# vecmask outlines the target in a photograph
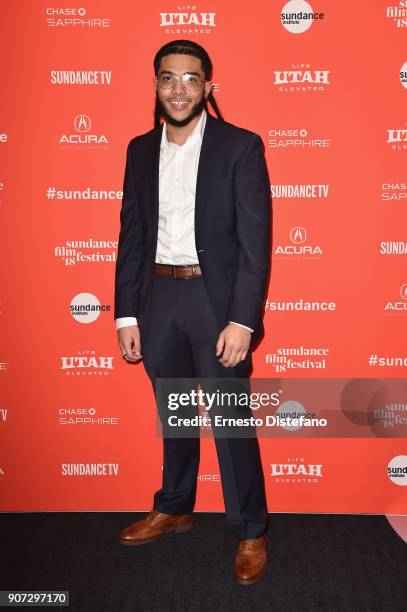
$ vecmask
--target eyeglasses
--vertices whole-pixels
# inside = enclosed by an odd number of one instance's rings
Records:
[[[182,84],[188,89],[192,91],[198,91],[201,86],[201,82],[206,82],[206,80],[200,78],[197,74],[193,73],[186,72],[181,75],[176,75],[175,73],[167,72],[162,72],[157,78],[157,83],[159,88],[165,89],[169,89],[173,87],[177,80],[181,79]]]

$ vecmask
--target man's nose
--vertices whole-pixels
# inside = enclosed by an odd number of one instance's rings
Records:
[[[185,93],[186,89],[184,84],[183,83],[181,78],[180,77],[175,80],[175,84],[173,87],[173,89],[174,93],[181,94]]]

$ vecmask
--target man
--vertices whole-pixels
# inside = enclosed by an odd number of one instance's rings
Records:
[[[120,349],[127,362],[136,362],[141,359],[155,391],[158,378],[192,378],[243,379],[249,376],[252,365],[251,352],[263,335],[262,311],[269,270],[270,242],[270,187],[261,136],[224,121],[211,91],[212,63],[206,51],[196,42],[178,39],[163,46],[154,58],[156,103],[154,129],[129,141],[127,152],[115,286],[115,317]],[[263,575],[266,567],[268,515],[261,462],[257,437],[235,438],[214,437],[220,467],[227,522],[239,542],[235,563],[235,576],[240,584],[252,584]],[[172,438],[163,436],[163,487],[155,493],[153,508],[146,517],[124,529],[118,538],[125,544],[145,544],[170,531],[188,531],[192,526],[199,460],[199,438]],[[209,114],[207,106],[209,100],[218,118]]]

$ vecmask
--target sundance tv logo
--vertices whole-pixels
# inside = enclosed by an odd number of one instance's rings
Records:
[[[90,145],[94,146],[97,145],[105,146],[109,144],[109,140],[105,134],[97,134],[91,131],[92,125],[91,119],[89,115],[81,114],[75,116],[73,121],[74,133],[63,133],[59,139],[59,144],[66,145]]]
[[[111,85],[111,70],[50,70],[50,84],[55,85]]]
[[[286,200],[296,199],[309,200],[328,199],[330,184],[271,184],[271,194],[274,199],[288,199]]]
[[[302,0],[291,0],[285,4],[281,12],[281,22],[284,28],[289,32],[296,34],[300,34],[308,30],[315,21],[321,21],[325,19],[325,12],[314,12],[310,4]]]
[[[98,476],[96,477],[105,476],[118,476],[119,470],[119,463],[65,463],[61,465],[61,474],[64,476]]]

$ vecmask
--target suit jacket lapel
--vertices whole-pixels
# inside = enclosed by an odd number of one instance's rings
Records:
[[[202,142],[198,166],[195,202],[195,236],[199,241],[200,229],[204,211],[208,196],[208,191],[211,180],[211,176],[213,176],[213,169],[216,163],[216,128],[218,120],[214,118],[208,113],[204,132]]]

